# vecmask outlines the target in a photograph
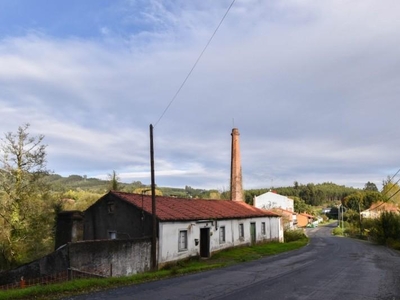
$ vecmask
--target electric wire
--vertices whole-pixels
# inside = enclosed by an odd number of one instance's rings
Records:
[[[400,167],[399,170],[389,179],[389,183],[400,171]]]
[[[400,180],[400,179],[395,182],[397,183],[395,183],[386,191],[385,192],[383,195],[384,197],[393,187],[397,186],[396,185]],[[395,176],[400,172],[400,168],[388,181],[389,184]]]
[[[390,196],[387,201],[388,201],[392,198],[397,194],[400,192],[400,189],[398,189],[395,193]]]
[[[233,0],[229,6],[221,20],[211,36],[207,43],[203,49],[192,67],[180,86],[175,94],[153,127],[155,128],[160,121],[164,116],[172,104],[175,100],[185,84],[189,78],[196,67],[201,58],[210,44],[229,12],[236,0]]]

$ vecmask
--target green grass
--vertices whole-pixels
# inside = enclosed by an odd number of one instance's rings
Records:
[[[123,277],[116,277],[101,279],[80,279],[67,282],[43,286],[37,286],[20,289],[5,291],[0,291],[0,300],[17,299],[39,299],[50,300],[84,293],[88,293],[122,286],[141,283],[176,276],[218,268],[253,260],[272,255],[301,248],[308,243],[308,238],[303,238],[298,240],[287,243],[265,243],[247,247],[241,247],[233,248],[221,251],[215,254],[209,259],[205,260],[197,258],[193,258],[170,265],[161,270],[154,272],[149,272]]]

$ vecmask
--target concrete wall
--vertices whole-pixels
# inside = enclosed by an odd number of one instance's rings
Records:
[[[25,280],[30,279],[36,279],[45,276],[49,276],[61,273],[71,268],[81,271],[103,276],[125,276],[144,272],[150,270],[151,264],[151,239],[137,239],[135,240],[116,240],[94,241],[85,241],[67,244],[56,251],[40,259],[24,265],[12,270],[0,273],[0,285],[18,282],[23,276]]]
[[[247,245],[251,243],[250,223],[255,223],[256,229],[256,242],[275,241],[283,241],[283,229],[281,225],[280,218],[276,217],[264,217],[262,218],[234,219],[224,220],[211,220],[184,222],[160,222],[159,229],[160,233],[159,248],[159,257],[158,262],[160,267],[166,263],[194,256],[200,255],[200,243],[196,244],[196,240],[200,242],[200,228],[210,228],[210,253],[216,252],[228,248],[236,246]],[[179,232],[182,230],[187,230],[187,250],[179,251]],[[225,229],[225,242],[220,242],[220,231],[223,226]],[[239,224],[243,224],[244,230],[244,236],[239,238]],[[261,224],[265,222],[266,234],[262,234]]]
[[[150,239],[143,239],[141,240],[116,240],[94,241],[87,241],[69,244],[69,256],[71,268],[86,272],[104,276],[125,276],[144,272],[150,270],[151,264],[151,243]]]
[[[306,227],[311,221],[308,217],[301,214],[298,214],[297,217],[297,226],[300,227]]]
[[[68,247],[64,247],[42,258],[9,271],[1,272],[0,275],[0,285],[2,285],[19,282],[23,276],[25,279],[33,279],[45,276],[48,276],[60,273],[68,269],[69,265],[68,251]]]

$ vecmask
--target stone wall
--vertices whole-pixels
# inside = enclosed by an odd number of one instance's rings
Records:
[[[113,276],[125,276],[144,272],[150,270],[151,266],[151,240],[147,238],[145,239],[117,240],[84,241],[73,243],[69,243],[56,251],[42,258],[14,269],[0,273],[0,285],[2,285],[19,282],[22,276],[26,280],[31,279],[35,279],[46,276],[52,276],[66,271],[72,269],[106,277]]]
[[[115,240],[93,241],[86,241],[70,244],[69,252],[70,262],[70,267],[82,271],[96,274],[104,276],[126,276],[150,270],[151,266],[151,239],[141,239],[139,240]]]
[[[41,277],[60,273],[67,270],[69,266],[68,257],[68,248],[69,247],[65,246],[56,251],[37,260],[27,264],[21,266],[15,269],[7,271],[0,272],[0,285],[3,285],[11,283],[19,282],[23,276],[24,279],[33,279]]]

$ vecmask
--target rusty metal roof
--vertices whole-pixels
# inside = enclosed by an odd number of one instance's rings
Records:
[[[158,219],[162,221],[196,220],[209,219],[234,219],[264,217],[280,217],[279,215],[270,211],[259,209],[242,202],[227,200],[186,199],[182,198],[160,196],[156,196],[156,214]],[[140,208],[152,215],[152,210],[151,195],[146,195],[129,193],[113,191],[109,193]]]

